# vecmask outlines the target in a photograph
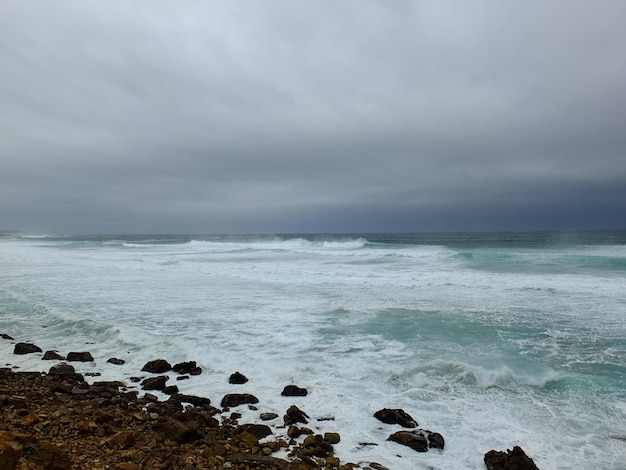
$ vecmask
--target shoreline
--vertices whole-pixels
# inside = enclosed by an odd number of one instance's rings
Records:
[[[202,469],[213,468],[248,469],[339,469],[390,470],[378,462],[343,462],[335,456],[333,445],[342,439],[338,433],[324,431],[324,422],[335,418],[310,418],[307,409],[301,410],[295,405],[289,406],[282,417],[275,413],[260,413],[254,394],[226,393],[218,407],[209,398],[179,393],[177,385],[167,385],[168,377],[160,374],[173,371],[179,374],[177,380],[190,380],[203,372],[194,361],[171,365],[164,358],[151,361],[127,383],[119,381],[98,381],[98,373],[79,373],[72,364],[96,363],[89,352],[71,352],[64,356],[55,351],[43,351],[33,343],[19,343],[6,333],[0,333],[0,341],[7,340],[15,344],[14,355],[37,354],[51,366],[48,371],[23,371],[5,360],[7,367],[0,367],[0,400],[3,426],[0,430],[0,469],[46,469],[65,470],[83,468],[113,470]],[[417,427],[417,422],[401,409],[382,409],[371,418],[389,425],[390,440],[419,452],[445,452],[443,435]],[[486,469],[506,468],[504,457],[513,456],[533,464],[522,468],[537,469],[531,459],[516,447],[506,453],[492,450],[485,454]],[[307,390],[289,383],[283,390],[282,396],[305,397]],[[238,424],[244,410],[258,413],[255,423]],[[247,382],[247,378],[235,371],[229,380],[235,393],[237,385]],[[110,357],[107,362],[123,367],[124,361]],[[376,442],[363,442],[362,446],[377,446]],[[486,457],[491,454],[495,458],[490,466]],[[94,382],[87,383],[85,376]]]

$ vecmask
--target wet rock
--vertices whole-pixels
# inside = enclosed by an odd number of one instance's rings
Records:
[[[387,440],[395,442],[409,447],[419,452],[426,452],[430,448],[444,449],[444,440],[441,434],[432,432],[427,430],[415,430],[413,431],[399,431],[391,435]]]
[[[329,443],[332,444],[336,444],[340,442],[340,437],[339,433],[333,432],[328,432],[324,433],[324,440]]]
[[[301,388],[295,385],[286,385],[281,393],[282,396],[306,396],[308,393],[306,389],[305,388]]]
[[[36,344],[28,343],[21,342],[16,344],[15,345],[14,350],[14,354],[22,355],[32,353],[38,352],[42,352],[42,349],[35,345]]]
[[[243,384],[247,382],[248,382],[248,378],[239,372],[234,372],[229,378],[229,383],[232,384]]]
[[[401,409],[389,409],[385,408],[374,413],[374,417],[383,422],[387,424],[398,424],[406,428],[413,428],[417,427],[418,423],[407,413]]]
[[[166,387],[166,383],[169,377],[165,376],[158,376],[156,377],[152,377],[144,379],[141,383],[141,388],[144,390],[162,390]]]
[[[125,361],[121,359],[112,357],[114,358],[109,358],[106,363],[110,363],[116,365],[121,365],[125,364]]]
[[[284,421],[286,425],[294,424],[299,423],[307,424],[309,416],[304,412],[294,405],[292,405],[287,411],[284,417]]]
[[[308,435],[303,442],[302,447],[311,451],[314,456],[323,458],[328,456],[333,453],[333,447],[331,444],[324,440],[323,436],[319,435]]]
[[[189,403],[195,406],[207,406],[211,404],[210,398],[201,397],[192,395],[189,395],[178,393],[171,395],[171,400],[176,400],[182,402]]]
[[[198,368],[196,361],[190,361],[186,362],[179,363],[174,365],[172,369],[175,372],[179,374],[200,375],[202,370],[199,366]]]
[[[179,390],[177,386],[175,385],[171,385],[169,386],[165,386],[162,390],[163,393],[169,395],[173,395],[179,392]]]
[[[150,361],[144,365],[141,371],[152,373],[163,373],[172,370],[170,363],[163,359],[158,359],[156,360]]]
[[[245,432],[249,433],[253,435],[258,439],[261,439],[267,436],[272,434],[270,427],[262,424],[245,424],[238,427],[236,431],[237,434],[241,434]]]
[[[526,455],[524,451],[519,446],[515,446],[512,450],[507,449],[506,453],[501,451],[491,450],[484,455],[484,462],[488,470],[539,470],[532,459]]]
[[[92,362],[95,360],[94,359],[90,353],[91,352],[69,352],[67,355],[67,360],[69,361],[82,362]]]
[[[14,340],[14,338],[7,334],[3,333],[1,335],[0,333],[0,338],[6,339],[9,340]]]
[[[192,442],[200,438],[196,425],[195,427],[192,423],[183,423],[172,418],[167,417],[165,418],[159,418],[158,422],[155,428],[165,438],[173,441],[179,444],[183,444]]]
[[[265,412],[260,414],[260,419],[263,421],[269,421],[277,418],[280,416],[276,413],[270,412]]]
[[[52,350],[49,350],[44,353],[42,360],[65,360],[66,358],[61,355],[56,351]]]
[[[75,368],[71,365],[66,363],[60,363],[55,365],[50,368],[48,374],[51,375],[59,375],[72,374],[75,372]]]
[[[220,406],[223,408],[229,408],[241,405],[242,404],[258,403],[259,402],[258,398],[253,395],[249,394],[226,394],[223,398]]]

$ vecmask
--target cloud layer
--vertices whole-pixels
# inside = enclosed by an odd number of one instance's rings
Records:
[[[126,232],[326,232],[594,228],[624,228],[622,212],[626,206],[626,62],[626,2],[541,2],[329,1],[107,1],[63,0],[58,2],[6,0],[0,6],[0,226],[61,233]]]

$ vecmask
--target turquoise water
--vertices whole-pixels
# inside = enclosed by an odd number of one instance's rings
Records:
[[[21,238],[0,240],[0,331],[21,340],[31,339],[44,348],[65,351],[89,348],[97,363],[82,365],[106,378],[128,380],[148,360],[165,356],[169,361],[197,360],[207,373],[185,383],[183,392],[208,396],[215,402],[231,391],[226,378],[237,369],[251,378],[244,391],[257,394],[266,410],[282,414],[289,405],[279,394],[285,384],[296,383],[309,389],[309,396],[293,402],[313,415],[335,417],[321,431],[339,431],[343,438],[336,450],[343,461],[377,461],[391,468],[481,469],[483,453],[520,444],[542,469],[624,469],[626,454],[626,231],[573,233],[389,234],[238,236],[157,235]],[[373,412],[383,407],[404,408],[425,427],[445,435],[447,449],[420,455],[385,440],[393,429],[372,419]],[[41,370],[39,357],[13,357],[11,342],[1,341],[2,362]],[[129,362],[122,369],[105,364],[110,356],[121,356]],[[358,442],[379,442],[377,447],[363,448]],[[256,418],[243,409],[244,420]]]

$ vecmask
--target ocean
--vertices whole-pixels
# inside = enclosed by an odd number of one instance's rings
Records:
[[[241,406],[242,422],[259,422],[258,413],[268,411],[282,415],[293,403],[314,418],[309,424],[316,432],[337,431],[342,437],[334,452],[344,462],[377,462],[391,469],[484,469],[483,453],[521,446],[541,469],[626,469],[626,231],[603,232],[204,236],[187,235],[20,237],[0,239],[0,332],[63,353],[90,350],[96,362],[75,364],[79,372],[98,372],[102,375],[88,380],[130,380],[147,361],[163,357],[172,364],[195,359],[204,373],[176,383],[183,393],[207,396],[217,407],[224,393],[250,392],[260,399],[257,412]],[[446,449],[420,453],[385,439],[401,427],[382,423],[372,416],[380,408],[402,408],[419,422],[419,427],[443,434]],[[0,339],[1,364],[17,365],[23,370],[47,370],[54,362],[41,362],[41,355],[13,355],[13,342]],[[289,383],[308,389],[306,397],[283,397],[280,392]],[[245,385],[230,385],[227,378],[237,370],[250,379]],[[277,435],[285,435],[281,418],[269,423]],[[126,360],[122,367],[105,362],[111,356]]]

